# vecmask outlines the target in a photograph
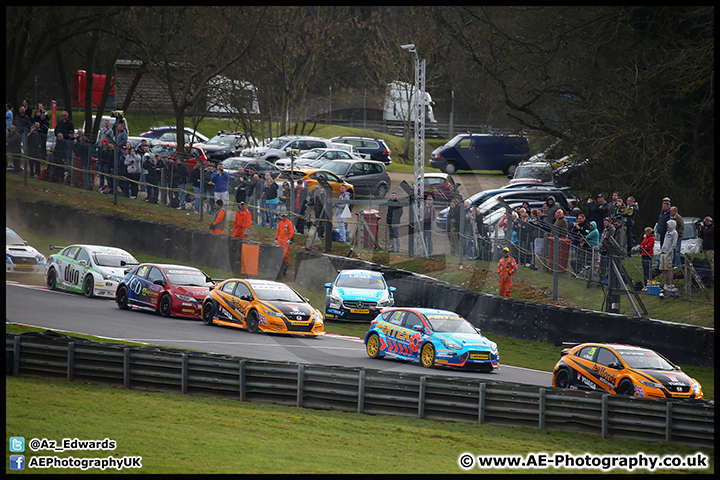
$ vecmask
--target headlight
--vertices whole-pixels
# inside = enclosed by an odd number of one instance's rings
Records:
[[[494,342],[492,342],[491,345],[491,350],[492,352],[496,352],[498,351],[497,344]]]
[[[661,389],[662,387],[662,385],[658,383],[649,381],[639,380],[639,383],[645,386],[652,388]]]
[[[461,345],[456,342],[452,340],[446,339],[442,339],[441,342],[448,348],[452,349],[456,349],[456,350],[461,348]]]
[[[185,302],[194,302],[194,298],[189,296],[179,294],[175,294],[176,297],[181,300]]]
[[[694,394],[696,394],[700,393],[701,389],[701,385],[696,381],[693,379],[691,379],[692,385],[692,390]]]
[[[383,308],[392,306],[394,303],[394,299],[387,294],[389,293],[385,293],[385,294],[381,299],[381,300],[377,302],[377,307],[379,308]]]
[[[279,312],[276,312],[268,309],[263,311],[266,316],[277,318],[279,318],[283,316],[283,314]]]
[[[120,278],[110,274],[103,274],[102,276],[103,280],[117,282],[121,281],[120,280]]]
[[[321,313],[318,310],[314,310],[312,316],[312,320],[316,321],[322,321],[323,317]]]
[[[334,293],[334,289],[333,291],[332,289],[329,295],[329,306],[334,308],[338,308],[342,307],[342,300],[339,296]]]

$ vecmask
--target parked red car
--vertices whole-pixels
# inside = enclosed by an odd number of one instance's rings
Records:
[[[424,173],[424,188],[425,196],[432,195],[434,201],[450,202],[450,201],[457,192],[457,189],[461,184],[455,182],[451,175],[444,173]]]
[[[190,146],[186,144],[186,159],[185,163],[189,172],[193,169],[199,158],[203,163],[207,164],[208,158],[202,148],[197,145]],[[177,155],[177,144],[170,142],[161,142],[152,146],[150,150],[152,154],[158,153],[161,157],[166,154],[169,159],[175,159]]]
[[[144,263],[129,270],[118,286],[116,293],[116,300],[118,308],[127,310],[134,306],[140,309],[154,311],[166,317],[175,316],[201,318],[202,302],[215,284],[209,276],[197,268],[184,265]]]

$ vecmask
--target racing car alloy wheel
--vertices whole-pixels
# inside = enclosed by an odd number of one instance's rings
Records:
[[[570,382],[570,375],[566,369],[560,369],[556,375],[555,386],[559,388],[569,388]]]
[[[435,349],[431,343],[427,343],[422,347],[421,354],[421,362],[424,367],[429,368],[433,366],[435,362]]]
[[[171,313],[171,299],[169,294],[164,294],[160,299],[158,306],[158,312],[164,317],[169,317]]]
[[[83,294],[88,298],[92,298],[94,295],[94,280],[93,276],[90,274],[84,278],[83,285]]]
[[[51,268],[48,272],[46,280],[46,284],[49,289],[52,290],[56,290],[57,286],[56,284],[57,280],[56,278],[57,278],[56,272],[54,268]]]
[[[118,308],[125,310],[129,310],[131,308],[128,304],[128,291],[126,286],[122,286],[118,289],[116,297]]]
[[[626,379],[621,381],[617,389],[617,394],[621,395],[634,396],[634,387],[632,381]]]
[[[259,330],[258,325],[259,320],[257,312],[254,310],[248,314],[247,319],[247,328],[248,332],[253,333],[258,333]]]
[[[379,354],[380,350],[380,343],[379,338],[377,334],[371,334],[367,341],[366,348],[367,355],[371,358],[382,358],[383,356]]]
[[[214,308],[213,303],[209,301],[204,304],[202,311],[202,320],[205,325],[214,325],[213,321],[214,315]]]

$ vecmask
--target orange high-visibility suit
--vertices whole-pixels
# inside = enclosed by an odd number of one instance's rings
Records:
[[[214,220],[210,227],[211,233],[222,234],[224,227],[225,221],[225,217],[226,213],[224,208],[221,207],[218,211]]]
[[[294,238],[294,228],[292,222],[284,215],[282,219],[278,224],[276,232],[276,240],[277,244],[283,247],[284,255],[284,259],[285,263],[289,264],[289,245],[288,241]]]
[[[507,257],[503,257],[499,259],[497,270],[499,277],[499,290],[500,296],[511,297],[513,284],[512,276],[518,269],[516,262],[509,254]]]
[[[245,230],[251,227],[252,223],[251,212],[245,208],[241,208],[236,214],[234,222],[234,228],[233,237],[241,238],[245,238]]]

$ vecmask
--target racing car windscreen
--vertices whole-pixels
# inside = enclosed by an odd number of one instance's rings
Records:
[[[304,299],[298,295],[295,291],[288,287],[284,286],[260,286],[254,285],[253,289],[258,299],[264,301],[275,301],[298,302],[305,303]]]
[[[676,370],[676,368],[671,364],[655,352],[648,350],[618,350],[619,353],[630,368],[660,370]]]
[[[6,245],[20,245],[24,247],[25,243],[21,237],[17,234],[15,232],[11,232],[6,230]]]
[[[213,282],[203,273],[199,271],[181,270],[167,270],[166,274],[171,284],[178,286],[190,286],[209,287],[213,285]]]
[[[339,287],[350,288],[373,289],[375,290],[384,288],[382,277],[362,274],[349,274],[347,275],[342,275],[337,281],[336,286]]]
[[[466,320],[458,316],[439,314],[424,314],[434,332],[443,333],[477,333],[477,330]]]
[[[139,263],[132,255],[113,254],[95,253],[94,257],[96,265],[106,267],[111,267],[118,268],[131,265],[139,265]]]

